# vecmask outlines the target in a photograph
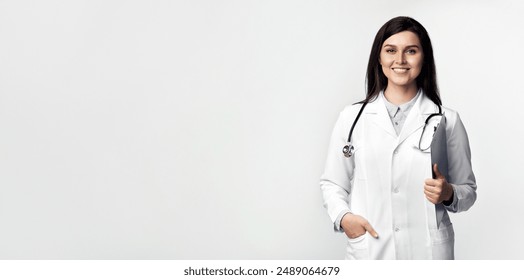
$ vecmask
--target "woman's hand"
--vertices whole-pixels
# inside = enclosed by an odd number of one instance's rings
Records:
[[[341,221],[341,226],[347,236],[352,239],[364,235],[366,231],[370,233],[374,238],[378,238],[378,234],[376,232],[366,219],[358,215],[355,215],[351,213],[346,213],[343,217]]]
[[[453,194],[453,187],[449,184],[444,176],[439,172],[437,164],[433,164],[433,170],[436,176],[436,179],[426,179],[424,187],[424,193],[427,199],[434,204],[438,204],[444,201],[448,201],[452,198]]]

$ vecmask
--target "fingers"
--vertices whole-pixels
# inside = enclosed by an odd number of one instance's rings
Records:
[[[432,192],[425,189],[424,192],[425,196],[430,202],[434,204],[438,204],[439,202],[440,195]]]
[[[424,193],[427,195],[433,196],[437,196],[437,197],[441,196],[441,195],[443,191],[442,187],[439,187],[439,185],[424,185]]]
[[[366,221],[363,225],[364,229],[370,233],[374,238],[378,238],[378,234],[374,229],[369,223],[369,222]]]
[[[438,165],[435,163],[433,166],[433,171],[436,179],[426,179],[424,187],[424,193],[427,199],[434,204],[440,203],[450,197],[452,192],[449,191],[449,185],[446,180],[442,173],[438,170]]]
[[[350,214],[345,214],[342,223],[344,223],[343,229],[346,234],[349,238],[355,238],[365,234],[366,231],[370,233],[374,238],[378,238],[378,234],[365,218],[362,217],[362,216]],[[344,219],[346,217],[347,215],[347,219]]]
[[[434,204],[437,204],[442,202],[443,201],[448,200],[452,197],[453,193],[453,188],[448,184],[444,184],[442,185],[434,186],[428,185],[424,185],[424,193],[427,199]]]
[[[442,192],[442,188],[436,187],[438,186],[430,185],[424,185],[424,192],[427,193],[425,192],[432,194],[440,195]]]
[[[352,239],[353,239],[365,234],[366,232],[363,226],[362,225],[363,221],[366,221],[361,216],[355,215],[351,213],[348,213],[343,216],[341,223],[342,228],[347,236]]]
[[[433,170],[436,177],[436,179],[441,179],[445,178],[439,170],[437,165],[436,162],[433,166]]]
[[[425,185],[432,186],[436,186],[438,185],[440,181],[436,179],[427,179],[424,181]]]

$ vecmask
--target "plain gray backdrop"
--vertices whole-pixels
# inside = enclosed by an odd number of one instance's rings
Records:
[[[427,28],[433,43],[443,104],[459,112],[469,134],[478,189],[478,201],[469,212],[452,215],[456,233],[456,257],[460,259],[524,259],[523,182],[523,95],[524,39],[522,33],[524,6],[521,1],[354,1],[256,0],[130,1],[119,0],[73,1],[0,1],[0,259],[342,259],[345,251],[343,235],[332,232],[332,225],[322,205],[319,178],[323,171],[330,132],[342,107],[364,98],[366,65],[372,41],[379,28],[390,18],[401,15],[413,16]]]

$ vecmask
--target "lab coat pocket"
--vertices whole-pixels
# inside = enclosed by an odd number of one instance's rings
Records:
[[[347,247],[347,249],[345,259],[350,260],[360,260],[369,259],[369,254],[367,238],[368,234],[367,232],[362,235],[356,238],[348,238]]]
[[[450,260],[454,259],[454,232],[453,227],[451,223],[447,224],[442,224],[439,229],[435,229],[431,230],[431,237],[432,251],[433,259],[442,260]]]

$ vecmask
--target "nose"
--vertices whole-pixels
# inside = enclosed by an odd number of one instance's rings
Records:
[[[398,51],[395,58],[395,62],[398,64],[403,64],[407,63],[405,59],[405,54],[406,53]]]

